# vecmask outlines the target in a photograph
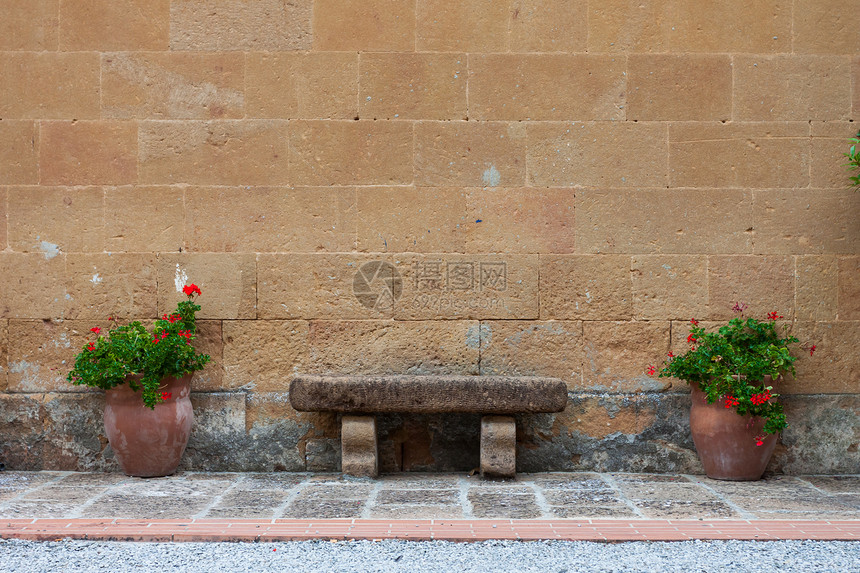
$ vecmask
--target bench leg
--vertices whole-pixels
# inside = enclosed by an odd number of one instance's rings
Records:
[[[483,477],[498,477],[511,478],[515,476],[516,445],[516,431],[515,418],[511,416],[486,415],[481,419],[480,469]]]
[[[341,434],[342,448],[342,469],[343,473],[355,476],[361,476],[378,477],[378,460],[375,416],[366,416],[344,415],[342,419],[342,430]]]

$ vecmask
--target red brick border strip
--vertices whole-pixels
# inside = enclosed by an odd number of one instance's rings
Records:
[[[250,542],[275,541],[381,539],[473,541],[496,539],[527,540],[577,540],[607,542],[632,541],[680,541],[696,539],[784,540],[797,539],[860,541],[860,520],[840,521],[701,520],[601,520],[597,519],[543,520],[397,520],[341,519],[302,520],[290,519],[261,520],[247,519],[196,519],[152,520],[130,519],[1,519],[0,524],[0,538],[13,538],[42,541],[68,539],[111,541],[207,541]]]

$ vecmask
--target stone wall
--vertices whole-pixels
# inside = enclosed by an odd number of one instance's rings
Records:
[[[783,436],[771,469],[786,472],[860,473],[860,195],[848,189],[843,153],[860,120],[860,14],[856,0],[669,1],[589,0],[0,0],[0,461],[16,469],[116,469],[100,425],[103,396],[68,385],[63,378],[91,329],[109,317],[150,319],[171,308],[185,279],[202,287],[202,346],[216,361],[194,380],[197,423],[184,465],[201,470],[329,470],[338,466],[338,420],[332,415],[295,413],[286,392],[293,372],[521,374],[558,375],[571,389],[565,413],[520,419],[519,466],[524,471],[559,469],[701,472],[688,432],[686,386],[645,374],[670,350],[684,349],[688,319],[723,321],[740,300],[759,316],[776,310],[817,353],[800,361],[798,378],[784,385],[792,427]],[[384,416],[380,421],[382,470],[467,470],[477,466],[478,421],[474,416]]]

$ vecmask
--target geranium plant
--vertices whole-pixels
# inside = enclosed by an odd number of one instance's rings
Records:
[[[766,320],[761,321],[754,318],[745,318],[742,313],[746,306],[739,303],[733,309],[741,315],[714,331],[707,332],[695,319],[691,320],[688,338],[689,350],[677,356],[670,352],[666,364],[659,372],[659,376],[677,378],[699,386],[710,405],[720,401],[726,408],[733,408],[741,416],[757,416],[765,419],[764,433],[778,433],[788,425],[779,396],[770,384],[787,374],[795,375],[794,363],[797,358],[792,352],[792,346],[800,341],[788,332],[787,324],[778,329],[776,321],[783,317],[774,312],[769,313]],[[762,445],[763,435],[757,438],[757,445]],[[656,368],[650,367],[649,373],[656,373]],[[810,353],[815,352],[815,346],[811,346]]]
[[[99,327],[91,328],[96,337],[96,341],[90,341],[76,357],[74,367],[66,378],[73,384],[91,386],[107,390],[126,383],[136,392],[140,391],[143,402],[150,409],[171,396],[161,391],[162,379],[169,376],[179,377],[201,369],[210,361],[210,356],[197,352],[191,344],[196,336],[196,313],[201,307],[195,303],[195,297],[203,293],[194,284],[183,287],[187,299],[178,303],[175,312],[157,319],[151,333],[138,321],[125,325],[118,326],[113,318],[109,319],[112,325],[104,335]]]
[[[853,174],[849,178],[852,183],[852,186],[855,190],[860,189],[860,130],[854,138],[850,138],[851,145],[848,152],[843,154],[849,159],[846,168]]]

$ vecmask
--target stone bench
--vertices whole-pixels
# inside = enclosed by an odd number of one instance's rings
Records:
[[[481,413],[480,469],[483,477],[511,477],[515,476],[516,434],[514,414],[561,412],[567,405],[567,388],[563,381],[554,378],[509,376],[458,376],[412,375],[362,376],[352,375],[332,376],[299,374],[291,381],[289,395],[292,407],[298,411],[320,411],[342,413],[342,470],[349,475],[378,476],[378,457],[375,413]]]

